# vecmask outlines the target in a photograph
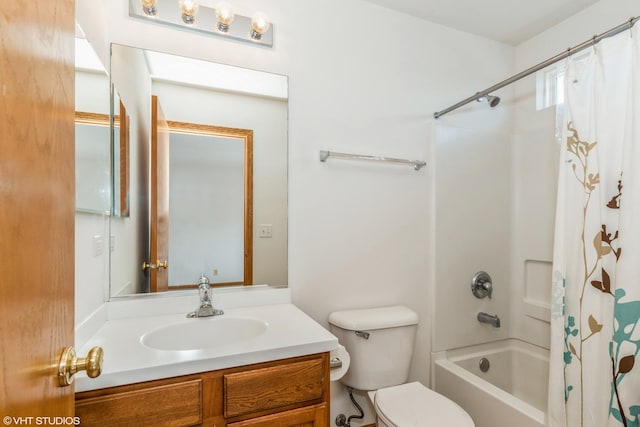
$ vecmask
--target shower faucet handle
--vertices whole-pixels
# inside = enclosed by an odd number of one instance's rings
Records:
[[[493,289],[492,280],[488,273],[481,271],[473,276],[471,284],[471,289],[474,296],[478,298],[483,298],[488,296],[491,300]]]

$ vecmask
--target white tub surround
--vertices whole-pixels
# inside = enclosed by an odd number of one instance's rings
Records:
[[[244,306],[234,305],[235,296],[230,296],[226,304],[222,294],[214,296],[214,306],[224,309],[225,314],[217,318],[228,320],[242,318],[256,319],[267,324],[263,332],[251,338],[221,342],[217,346],[215,333],[208,338],[212,344],[198,350],[158,350],[145,345],[141,340],[144,335],[164,327],[184,322],[188,331],[188,322],[198,323],[219,320],[215,318],[199,318],[187,319],[186,314],[195,309],[198,303],[197,293],[192,292],[174,297],[144,298],[108,303],[107,316],[111,316],[79,349],[79,354],[85,354],[95,345],[104,349],[104,360],[102,373],[98,378],[90,379],[82,372],[77,375],[75,388],[77,392],[183,375],[331,351],[338,347],[338,340],[324,328],[292,304],[287,289],[270,289],[273,293],[268,304],[258,305],[250,294],[261,291],[256,289],[245,293]],[[123,310],[122,304],[126,304],[130,310]],[[138,313],[139,317],[133,317],[130,313]]]

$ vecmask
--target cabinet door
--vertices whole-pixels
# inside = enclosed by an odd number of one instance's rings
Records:
[[[270,415],[234,423],[227,424],[227,427],[324,427],[328,426],[328,408],[326,403],[305,407]]]
[[[245,416],[252,414],[257,415],[262,411],[268,411],[272,412],[283,409],[290,404],[299,406],[317,403],[323,399],[327,382],[326,376],[325,359],[321,357],[314,357],[307,360],[292,360],[279,365],[231,373],[224,375],[224,413],[226,418]]]
[[[169,426],[176,427],[196,425],[202,423],[202,381],[197,379],[163,385],[144,387],[140,389],[107,394],[103,396],[92,397],[76,401],[76,414],[80,419],[83,427],[88,426],[110,427],[131,426],[141,427],[146,426]]]

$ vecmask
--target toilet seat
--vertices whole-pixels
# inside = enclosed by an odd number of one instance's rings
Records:
[[[377,390],[374,397],[374,405],[379,419],[389,426],[406,427],[423,427],[427,426],[440,427],[446,426],[457,427],[474,427],[474,423],[470,416],[458,405],[444,396],[433,391],[418,382],[414,382]]]

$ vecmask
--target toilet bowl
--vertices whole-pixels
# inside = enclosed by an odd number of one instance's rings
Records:
[[[430,389],[417,381],[370,392],[369,396],[375,409],[377,417],[377,427],[440,427],[444,426],[459,427],[473,427],[474,423],[470,416],[457,404],[444,396]]]
[[[377,415],[377,425],[383,427],[474,427],[474,422],[464,410],[454,402],[430,389],[418,382],[407,383],[414,345],[418,317],[416,313],[404,306],[391,306],[374,308],[338,311],[329,315],[329,322],[332,332],[350,355],[350,365],[346,373],[339,381],[353,389],[367,391]]]

